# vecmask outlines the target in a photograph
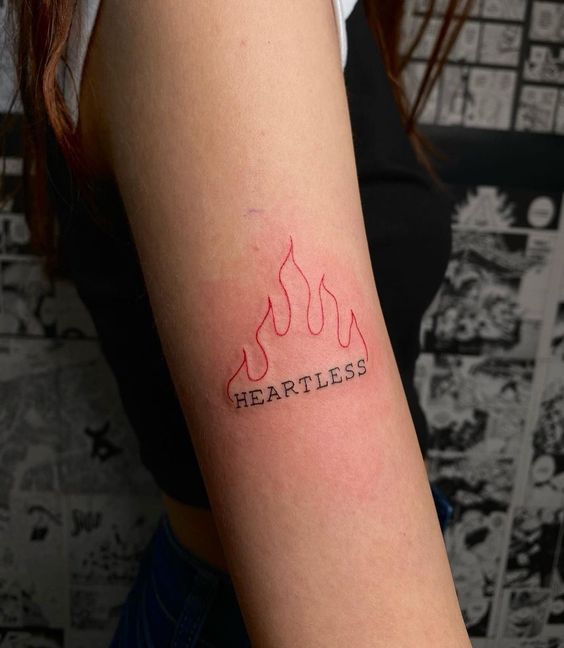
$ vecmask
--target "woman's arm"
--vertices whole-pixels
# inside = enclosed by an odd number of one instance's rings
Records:
[[[383,321],[372,274],[362,216],[336,28],[330,0],[238,0],[172,1],[104,0],[99,19],[94,75],[105,141],[137,245],[159,331],[201,465],[234,583],[253,645],[264,647],[363,646],[469,647],[424,466]]]

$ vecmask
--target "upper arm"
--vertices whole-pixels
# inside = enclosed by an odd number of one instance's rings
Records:
[[[201,388],[216,408],[228,417],[235,415],[227,386],[246,353],[249,376],[261,375],[269,362],[265,381],[291,379],[298,372],[328,370],[334,361],[357,360],[375,343],[380,323],[360,204],[347,103],[331,0],[236,2],[213,1],[167,4],[165,10],[151,6],[130,14],[127,2],[111,5],[117,58],[108,58],[105,105],[112,162],[139,252],[153,308],[180,389],[186,392],[185,407],[197,409]],[[269,341],[268,354],[255,336],[271,298],[277,333],[288,328],[286,319],[293,300],[294,322],[288,334]],[[299,332],[299,317],[309,297],[309,337]],[[347,383],[340,391],[357,392],[362,386]],[[347,351],[351,317],[355,317],[352,343]],[[300,358],[291,358],[290,348],[298,349]],[[260,332],[268,337],[268,318]]]
[[[445,610],[457,608],[424,468],[378,302],[365,235],[336,26],[330,0],[200,0],[184,2],[105,0],[101,8],[96,71],[107,148],[133,233],[163,347],[184,410],[244,612],[257,641],[275,641],[258,645],[334,645],[350,639],[354,645],[378,645],[384,636],[418,637],[428,625],[430,641],[445,634]],[[405,607],[414,595],[437,600],[437,614],[409,612],[410,626],[404,624]]]

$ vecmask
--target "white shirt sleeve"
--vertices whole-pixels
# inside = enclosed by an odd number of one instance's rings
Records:
[[[333,0],[334,11],[337,24],[341,56],[341,62],[343,71],[347,63],[348,44],[346,26],[346,20],[352,12],[358,0]]]

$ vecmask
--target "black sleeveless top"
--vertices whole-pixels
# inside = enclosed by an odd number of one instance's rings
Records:
[[[419,331],[422,315],[440,286],[449,256],[451,239],[448,198],[436,188],[418,163],[401,123],[381,57],[367,23],[362,2],[358,2],[347,21],[348,55],[344,72],[350,112],[362,205],[373,270],[384,316],[423,455],[427,452],[427,426],[414,389],[414,368],[419,349]],[[139,441],[141,459],[165,494],[188,504],[209,509],[209,501],[184,417],[162,350],[127,218],[116,193],[111,210],[119,215],[110,233],[95,223],[76,189],[76,184],[51,131],[48,152],[50,191],[57,210],[60,250],[63,270],[73,281],[95,324],[102,350],[117,380],[124,408]]]

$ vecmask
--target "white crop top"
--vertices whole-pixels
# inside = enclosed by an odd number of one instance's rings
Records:
[[[78,120],[78,100],[83,67],[88,46],[101,0],[78,0],[72,22],[66,51],[67,67],[61,61],[57,70],[57,79],[60,87],[61,87],[75,127]],[[340,48],[342,69],[344,69],[347,59],[347,35],[345,22],[356,4],[357,0],[332,0],[336,19]]]

